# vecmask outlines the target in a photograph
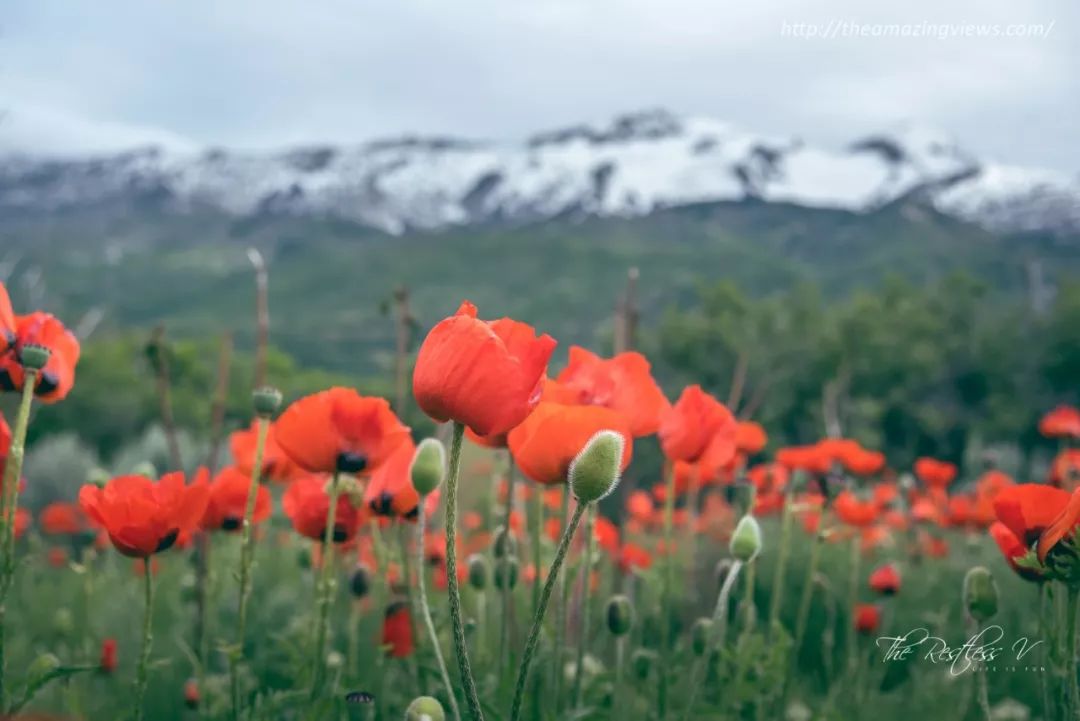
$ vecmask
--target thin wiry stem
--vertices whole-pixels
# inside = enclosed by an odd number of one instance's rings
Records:
[[[142,635],[141,652],[137,668],[134,698],[134,721],[141,721],[144,717],[144,710],[143,706],[148,680],[148,669],[151,652],[152,640],[153,575],[150,556],[144,559],[144,577],[145,611]]]
[[[683,717],[684,721],[690,718],[697,700],[698,693],[702,684],[702,675],[711,655],[722,647],[726,638],[729,599],[736,579],[742,566],[740,560],[734,560],[729,570],[717,599],[705,652],[695,663],[690,686],[690,697]]]
[[[334,555],[334,530],[339,489],[339,474],[335,471],[330,482],[329,502],[324,533],[320,573],[318,581],[315,638],[312,661],[314,674],[310,695],[312,702],[319,695],[325,674],[326,657],[325,648],[330,623],[329,612],[335,584],[333,577]]]
[[[521,708],[530,665],[537,648],[546,610],[574,534],[579,524],[587,505],[582,503],[577,505],[560,541],[557,551],[540,596],[540,601],[520,663],[511,710],[510,721],[519,721]]]
[[[588,641],[590,613],[589,599],[595,529],[596,509],[594,504],[590,504],[586,524],[586,540],[585,555],[582,567],[581,581],[582,585],[580,610],[581,616],[581,627],[579,633],[573,691],[573,705],[575,709],[580,708],[582,700],[584,653],[585,647]]]
[[[431,614],[426,589],[426,584],[424,566],[424,548],[426,517],[425,508],[425,498],[421,497],[418,509],[418,531],[417,538],[418,572],[418,586],[419,604],[424,623],[431,641],[438,668],[444,685],[454,721],[460,721],[460,714],[454,689],[451,682],[434,623]]]

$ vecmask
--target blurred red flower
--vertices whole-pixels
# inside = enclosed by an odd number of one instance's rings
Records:
[[[79,503],[90,519],[106,530],[113,545],[120,553],[134,557],[146,557],[170,548],[182,533],[190,533],[199,523],[205,512],[209,497],[209,489],[205,479],[198,479],[190,485],[186,485],[183,472],[166,473],[156,482],[144,476],[130,475],[113,478],[103,488],[90,484],[84,485],[79,492]]]
[[[210,485],[210,497],[200,524],[201,528],[208,531],[222,530],[227,531],[235,531],[242,528],[252,481],[250,472],[245,472],[234,466],[223,468],[215,477]],[[257,524],[269,518],[272,512],[272,500],[270,490],[259,483],[257,487],[252,523]]]
[[[594,435],[604,429],[618,432],[624,439],[621,469],[625,469],[631,460],[633,446],[628,421],[620,413],[598,406],[569,406],[548,402],[541,402],[526,420],[509,433],[509,447],[515,461],[524,475],[534,481],[548,485],[565,482],[570,464]]]
[[[35,312],[25,316],[15,316],[13,329],[7,328],[6,341],[0,343],[0,390],[21,391],[26,376],[21,361],[21,350],[28,345],[39,345],[50,349],[50,356],[45,366],[38,372],[34,392],[42,402],[51,403],[62,399],[70,392],[75,380],[75,369],[80,356],[80,347],[77,339],[58,319],[47,313]],[[3,301],[7,298],[5,291]]]
[[[765,430],[759,423],[752,421],[738,421],[736,432],[736,445],[739,451],[749,456],[752,456],[762,451],[766,446],[768,437]]]
[[[282,508],[297,532],[304,537],[321,542],[324,538],[329,507],[329,496],[327,492],[328,479],[324,476],[312,475],[295,480],[286,490],[282,500]],[[343,543],[353,538],[361,524],[365,522],[367,514],[365,506],[355,507],[347,494],[338,494],[332,537],[335,543]]]
[[[87,517],[77,503],[55,502],[46,506],[39,514],[38,520],[42,531],[49,535],[77,535],[87,529]]]
[[[863,635],[869,635],[877,631],[881,622],[881,611],[876,605],[868,604],[857,604],[854,610],[854,627],[857,632]]]
[[[920,457],[915,461],[914,470],[917,477],[929,488],[945,489],[954,480],[957,474],[957,468],[954,464],[928,457]]]
[[[414,642],[412,629],[411,614],[408,604],[404,602],[394,602],[387,607],[382,628],[381,643],[389,656],[396,658],[402,658],[410,656],[414,649]]]
[[[1050,438],[1080,438],[1080,409],[1068,406],[1061,405],[1045,414],[1039,421],[1038,430],[1044,436]]]
[[[865,527],[874,523],[877,519],[881,508],[872,500],[861,500],[856,494],[849,490],[845,490],[837,495],[833,503],[833,509],[839,519],[846,524],[856,527]]]
[[[663,453],[669,460],[693,462],[707,461],[710,466],[722,467],[736,454],[737,421],[728,408],[694,384],[684,389],[676,403],[663,414],[658,432]]]
[[[413,486],[411,478],[411,469],[416,447],[411,438],[396,450],[391,458],[374,472],[364,492],[364,502],[374,515],[410,519],[415,519],[418,515],[420,496]],[[437,489],[425,498],[425,512],[430,515],[438,504],[441,490]]]
[[[101,645],[99,661],[99,667],[102,672],[109,674],[115,672],[118,666],[117,649],[117,641],[113,638],[105,638]]]
[[[557,343],[547,334],[537,337],[532,326],[506,318],[494,321],[480,321],[474,304],[464,301],[455,315],[438,322],[424,340],[417,355],[413,379],[413,392],[418,405],[429,416],[439,422],[453,420],[462,423],[480,436],[505,433],[521,423],[532,411],[540,400],[548,361]]]
[[[671,405],[652,376],[649,362],[642,354],[630,351],[619,354],[610,359],[603,359],[582,347],[571,346],[568,364],[555,380],[562,388],[561,403],[571,399],[573,404],[602,406],[623,414],[629,423],[630,433],[636,438],[658,432],[661,416]]]
[[[869,585],[873,591],[886,595],[895,595],[899,590],[901,581],[899,572],[894,564],[889,563],[879,567],[872,572],[869,577]]]
[[[265,443],[260,476],[264,480],[279,482],[289,482],[305,474],[304,470],[294,463],[277,442],[277,438],[275,425],[271,423]],[[230,436],[230,448],[236,468],[244,474],[250,476],[252,472],[256,450],[258,434],[258,421],[254,420],[247,429],[234,431]]]
[[[647,550],[636,544],[627,542],[623,545],[619,552],[618,565],[620,569],[623,573],[627,573],[635,569],[647,570],[652,564],[652,556]]]

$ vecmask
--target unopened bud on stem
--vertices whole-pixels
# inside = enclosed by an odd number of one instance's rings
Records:
[[[422,497],[431,493],[439,487],[443,481],[446,470],[446,454],[444,445],[438,440],[434,438],[426,438],[418,445],[410,470],[410,474],[413,486]]]
[[[595,434],[571,463],[569,469],[569,484],[572,491],[580,502],[589,503],[598,501],[613,491],[618,485],[621,462],[625,441],[622,435],[614,431],[604,430]]]
[[[741,519],[734,530],[730,543],[730,552],[734,558],[745,563],[751,561],[761,550],[762,542],[760,526],[754,517],[748,514]]]

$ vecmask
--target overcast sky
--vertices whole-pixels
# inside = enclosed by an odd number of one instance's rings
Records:
[[[1080,171],[1080,31],[1080,3],[1073,0],[910,0],[881,3],[864,0],[786,0],[738,3],[719,0],[260,0],[4,0],[0,10],[0,149],[60,153],[117,149],[154,141],[195,148],[211,145],[261,148],[295,143],[348,142],[412,132],[515,139],[539,130],[584,121],[600,122],[620,112],[661,106],[677,113],[710,115],[761,132],[797,135],[831,145],[908,120],[942,127],[977,154],[1008,162]],[[874,37],[874,24],[908,24],[907,33],[952,34],[948,37]],[[1016,24],[1043,24],[1045,31],[1027,29],[1025,37],[1003,37]],[[964,23],[973,24],[996,37],[958,37]]]

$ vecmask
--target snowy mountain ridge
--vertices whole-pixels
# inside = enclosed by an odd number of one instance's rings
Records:
[[[543,133],[516,143],[411,137],[347,146],[304,147],[272,152],[214,150],[191,152],[152,148],[93,158],[45,158],[22,155],[0,156],[0,212],[45,213],[97,204],[154,200],[180,213],[205,206],[239,216],[272,213],[327,216],[352,220],[393,233],[483,222],[530,222],[567,214],[632,217],[660,209],[703,202],[757,200],[864,213],[909,196],[944,213],[998,231],[1080,232],[1080,178],[1058,172],[981,162],[940,132],[915,126],[861,138],[839,149],[817,147],[794,137],[758,135],[709,118],[681,117],[659,110],[620,116],[602,126],[579,125]]]

